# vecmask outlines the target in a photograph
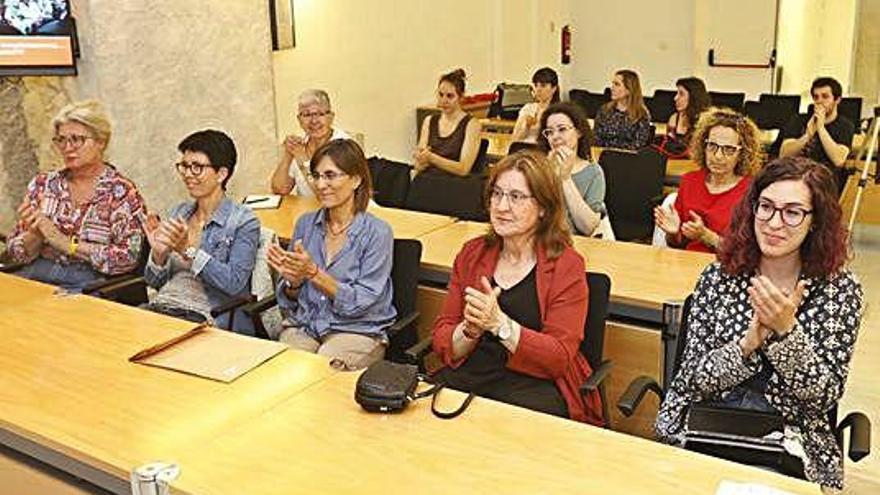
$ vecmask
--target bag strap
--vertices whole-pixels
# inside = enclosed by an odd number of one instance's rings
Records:
[[[436,407],[436,400],[440,390],[445,387],[442,383],[432,388],[434,390],[432,399],[431,408],[433,414],[440,419],[452,419],[458,416],[466,410],[475,396],[474,392],[470,392],[460,406],[455,410],[448,412],[439,411]]]

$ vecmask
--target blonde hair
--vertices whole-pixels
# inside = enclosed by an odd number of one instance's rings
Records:
[[[105,149],[109,142],[112,134],[111,123],[107,114],[100,102],[96,100],[83,100],[85,101],[74,102],[62,108],[51,121],[55,132],[57,133],[60,126],[69,123],[78,123],[88,128],[96,140],[103,142]]]
[[[627,69],[622,69],[615,72],[615,76],[621,77],[623,85],[629,93],[625,100],[627,111],[627,115],[630,122],[635,122],[643,118],[650,118],[649,112],[644,102],[639,77],[635,71]],[[615,101],[610,101],[603,106],[606,111],[610,111],[614,109],[616,105]]]

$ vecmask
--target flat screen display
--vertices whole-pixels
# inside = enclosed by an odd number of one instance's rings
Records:
[[[75,33],[74,24],[70,14],[70,5],[68,0],[0,0],[0,75],[76,75],[76,67],[74,53]]]

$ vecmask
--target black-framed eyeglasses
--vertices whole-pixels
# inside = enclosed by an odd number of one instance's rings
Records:
[[[66,148],[68,145],[75,149],[79,149],[84,145],[86,141],[94,137],[87,135],[71,134],[73,135],[57,135],[52,138],[52,142],[57,148],[62,149]]]
[[[316,183],[322,179],[327,182],[332,183],[339,179],[348,175],[347,173],[343,172],[328,171],[323,173],[309,173],[308,179]]]
[[[510,205],[514,207],[520,206],[529,199],[533,198],[533,196],[516,190],[508,191],[504,191],[498,187],[493,187],[490,194],[490,199],[493,204],[500,205],[504,198],[507,198]]]
[[[188,162],[180,161],[182,162],[175,163],[175,167],[180,175],[189,175],[195,177],[199,177],[204,174],[205,170],[211,166],[207,165],[196,162]]]
[[[326,111],[300,112],[297,114],[300,119],[306,120],[318,118],[322,118],[332,113],[332,111],[328,110]]]
[[[763,222],[770,222],[777,212],[779,212],[783,224],[789,227],[796,227],[800,226],[808,215],[812,214],[813,211],[801,207],[790,205],[779,207],[775,206],[772,202],[764,200],[760,200],[754,204],[753,210],[756,219]]]
[[[736,154],[736,152],[742,148],[741,146],[737,145],[726,145],[707,140],[705,142],[705,149],[707,154],[716,154],[720,150],[725,157],[731,157]]]
[[[562,134],[574,128],[573,126],[560,126],[555,128],[546,128],[540,132],[544,137],[548,139],[552,137],[553,135],[558,134]]]

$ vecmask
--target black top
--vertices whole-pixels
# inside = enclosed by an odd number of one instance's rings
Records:
[[[529,274],[513,286],[506,290],[502,290],[498,297],[499,308],[512,319],[524,327],[536,330],[542,330],[543,323],[541,318],[536,283],[536,271],[534,266]],[[493,287],[497,285],[493,277],[492,283]]]
[[[466,135],[466,128],[472,117],[467,113],[458,123],[452,133],[444,137],[440,136],[439,125],[440,115],[429,117],[429,122],[428,145],[433,152],[447,159],[455,161],[460,160],[462,149]]]

